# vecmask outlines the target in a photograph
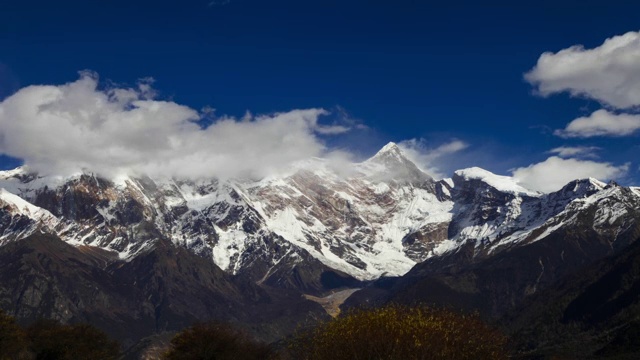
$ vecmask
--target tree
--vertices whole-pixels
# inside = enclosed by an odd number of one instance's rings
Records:
[[[400,359],[407,360],[428,359],[506,359],[504,350],[506,338],[483,323],[477,315],[468,315],[458,314],[448,310],[434,309],[422,306],[410,307],[392,305],[376,309],[355,311],[325,323],[308,332],[300,334],[291,342],[288,355],[294,359],[317,360]]]
[[[170,349],[163,355],[163,359],[168,360],[254,360],[259,360],[268,359],[271,354],[270,348],[266,345],[257,342],[253,340],[246,334],[226,324],[212,322],[196,324],[184,330],[175,336],[171,341]]]

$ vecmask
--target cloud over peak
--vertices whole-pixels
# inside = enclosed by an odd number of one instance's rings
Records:
[[[512,170],[513,176],[520,184],[527,188],[544,192],[550,192],[558,190],[571,181],[577,179],[592,177],[601,180],[608,180],[618,178],[626,174],[629,168],[629,164],[618,166],[605,162],[598,162],[587,160],[581,160],[572,158],[566,159],[555,156],[551,156],[544,161],[524,167],[522,167]]]
[[[254,116],[250,114],[241,119],[225,116],[214,118],[210,125],[202,126],[202,114],[191,108],[169,101],[156,101],[151,79],[142,80],[136,88],[115,87],[107,89],[99,89],[97,75],[84,71],[78,80],[61,86],[30,86],[20,90],[0,103],[0,153],[23,159],[28,167],[42,173],[64,175],[81,171],[89,171],[108,176],[134,172],[181,177],[212,177],[261,176],[282,170],[292,162],[315,156],[327,155],[328,151],[317,134],[330,135],[349,131],[348,127],[340,125],[321,125],[318,119],[329,112],[317,108]]]
[[[409,139],[398,143],[398,145],[408,157],[413,162],[433,177],[438,179],[446,176],[442,173],[439,167],[443,158],[459,152],[467,148],[470,145],[460,140],[453,139],[446,143],[434,148],[429,147],[427,143],[424,139]]]

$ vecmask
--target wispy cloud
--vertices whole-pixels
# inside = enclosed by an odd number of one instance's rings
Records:
[[[565,128],[554,131],[554,135],[566,138],[586,138],[600,136],[626,136],[632,134],[640,129],[640,115],[634,114],[617,114],[604,109],[600,109],[585,117],[580,117],[570,122]]]
[[[555,154],[560,157],[564,158],[577,157],[592,158],[596,158],[599,156],[595,153],[602,148],[591,146],[563,146],[561,147],[557,147],[547,152],[551,154]]]
[[[343,107],[338,105],[333,108],[331,113],[334,113],[336,118],[336,122],[343,124],[347,127],[356,129],[361,130],[366,130],[370,128],[364,124],[362,120],[354,117]]]
[[[440,171],[440,161],[445,157],[459,152],[467,148],[470,145],[460,140],[454,139],[446,143],[436,147],[430,147],[425,139],[411,139],[400,142],[398,145],[410,159],[425,171],[435,178],[442,178],[446,176]]]

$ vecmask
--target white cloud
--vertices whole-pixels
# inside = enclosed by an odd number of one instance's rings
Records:
[[[32,86],[24,88],[0,103],[0,152],[23,159],[26,165],[39,172],[66,175],[77,172],[82,169],[108,176],[134,172],[186,177],[203,177],[260,176],[285,169],[291,162],[315,156],[327,156],[327,150],[317,134],[337,134],[349,129],[337,125],[323,126],[317,120],[328,113],[322,109],[295,110],[283,113],[255,116],[248,113],[241,119],[230,117],[214,117],[212,108],[204,114],[174,102],[153,100],[154,92],[151,78],[140,82],[136,88],[113,88],[100,91],[96,74],[82,72],[79,80],[60,86]],[[205,128],[198,122],[203,115],[214,122]]]
[[[594,99],[619,109],[628,109],[640,105],[640,32],[629,32],[623,35],[609,38],[601,45],[592,49],[586,49],[581,45],[577,45],[561,50],[556,53],[546,52],[540,56],[535,67],[525,74],[525,79],[537,88],[538,92],[544,96],[565,91],[575,96],[583,96]]]
[[[591,146],[577,146],[573,147],[563,146],[562,147],[558,147],[548,151],[548,153],[555,154],[562,158],[575,157],[577,156],[580,157],[597,158],[598,156],[594,153],[600,149],[599,147]]]
[[[424,139],[410,139],[398,143],[398,145],[403,151],[409,159],[434,178],[443,178],[445,175],[441,173],[438,163],[442,158],[466,149],[469,145],[462,141],[454,139],[447,143],[441,145],[435,148],[429,148]]]
[[[530,189],[545,192],[557,191],[569,182],[578,179],[591,177],[603,180],[608,180],[618,178],[626,174],[629,168],[629,164],[617,166],[604,162],[598,162],[586,160],[568,159],[552,156],[542,162],[519,168],[513,170],[513,177],[523,186]]]
[[[553,132],[555,135],[565,138],[585,138],[599,136],[622,136],[631,135],[640,128],[640,115],[632,114],[616,114],[604,109],[600,109],[585,117],[578,118],[570,122],[565,129],[559,129]]]

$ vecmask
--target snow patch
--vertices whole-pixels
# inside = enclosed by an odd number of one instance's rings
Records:
[[[378,195],[380,195],[386,193],[390,191],[390,186],[383,182],[379,182],[374,188],[374,193]]]
[[[55,216],[48,211],[32,204],[24,200],[20,197],[10,192],[3,188],[0,188],[0,201],[13,206],[20,213],[36,220],[58,220]]]
[[[534,197],[540,197],[541,193],[529,190],[519,185],[513,177],[497,175],[486,170],[476,167],[464,169],[455,171],[455,174],[465,179],[476,179],[482,181],[496,189],[503,192],[519,195],[521,194]]]

